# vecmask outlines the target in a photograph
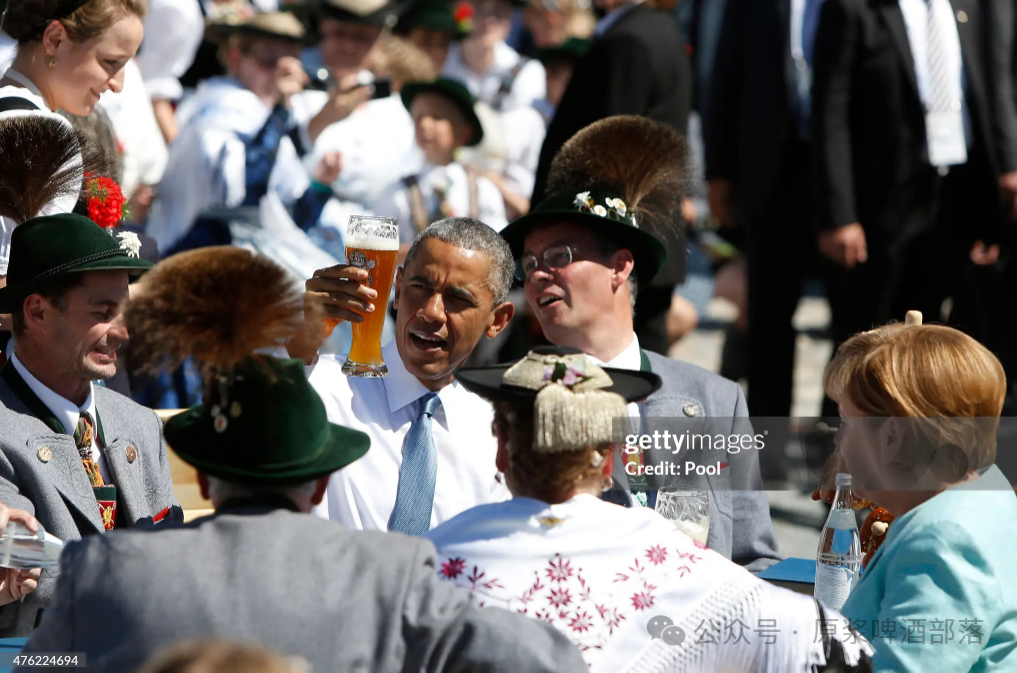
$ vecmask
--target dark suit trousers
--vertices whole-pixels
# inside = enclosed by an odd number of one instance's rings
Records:
[[[785,417],[791,414],[796,333],[792,326],[792,318],[801,297],[803,284],[816,256],[816,240],[813,224],[813,197],[808,144],[789,134],[789,140],[784,143],[780,165],[768,202],[759,214],[746,214],[748,281],[748,404],[751,416]]]
[[[828,281],[828,295],[831,307],[831,328],[835,348],[855,334],[894,321],[902,323],[908,309],[921,311],[925,323],[942,322],[942,303],[957,293],[972,242],[971,230],[979,224],[971,221],[986,210],[971,197],[983,190],[976,189],[975,176],[970,165],[952,167],[947,176],[934,175],[930,216],[926,225],[892,239],[868,241],[868,261],[852,270],[836,267]],[[823,416],[837,416],[836,405],[826,398],[823,408]]]

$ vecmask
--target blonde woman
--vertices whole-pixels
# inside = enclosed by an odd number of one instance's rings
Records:
[[[23,115],[45,115],[70,124],[54,113],[58,108],[79,116],[88,116],[105,91],[119,92],[123,86],[124,67],[137,52],[143,37],[143,21],[148,9],[147,0],[73,0],[66,2],[51,0],[8,0],[2,23],[3,31],[18,43],[12,66],[0,77],[0,120]],[[0,217],[0,287],[4,286],[9,261],[11,236],[16,222],[9,217]],[[71,212],[77,201],[77,194],[64,193],[40,212],[45,215]],[[80,157],[67,162],[69,166],[80,165]]]
[[[1017,496],[996,464],[996,433],[1007,384],[1001,364],[985,347],[958,330],[942,326],[894,324],[856,335],[840,346],[825,375],[826,392],[838,403],[841,422],[837,443],[843,467],[851,474],[856,492],[896,516],[879,548],[872,556],[842,611],[875,645],[874,670],[921,673],[929,671],[1017,671],[1017,586],[1012,565],[1017,556]]]

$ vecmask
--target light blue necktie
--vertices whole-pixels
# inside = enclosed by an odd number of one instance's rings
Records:
[[[404,454],[399,476],[396,503],[389,522],[389,530],[415,536],[423,536],[429,531],[435,491],[437,464],[436,450],[432,433],[432,416],[442,402],[436,393],[429,393],[422,398],[422,411],[411,426],[406,438]]]

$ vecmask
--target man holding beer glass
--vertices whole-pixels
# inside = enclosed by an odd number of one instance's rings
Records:
[[[396,335],[392,342],[379,349],[387,375],[344,376],[344,360],[320,354],[308,368],[309,380],[324,401],[330,421],[369,433],[373,447],[361,460],[331,477],[326,499],[314,512],[355,529],[390,530],[417,536],[472,506],[510,498],[495,465],[496,444],[490,431],[493,414],[490,404],[454,382],[453,372],[465,362],[482,337],[492,338],[509,324],[515,309],[506,301],[515,266],[508,245],[488,224],[469,218],[449,218],[432,224],[417,236],[395,278]],[[364,354],[378,348],[388,292],[371,273],[381,273],[384,263],[377,261],[372,269],[358,266],[361,254],[367,266],[370,255],[354,236],[348,240],[350,264],[320,270],[305,284],[310,297],[320,302],[327,320],[352,322],[356,329],[349,359],[366,366]],[[378,318],[379,328],[366,327],[373,316]]]

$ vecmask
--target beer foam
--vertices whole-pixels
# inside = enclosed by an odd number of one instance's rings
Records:
[[[368,235],[360,233],[349,235],[345,240],[345,244],[347,248],[358,248],[367,250],[388,251],[398,251],[400,246],[398,237],[392,238]]]

